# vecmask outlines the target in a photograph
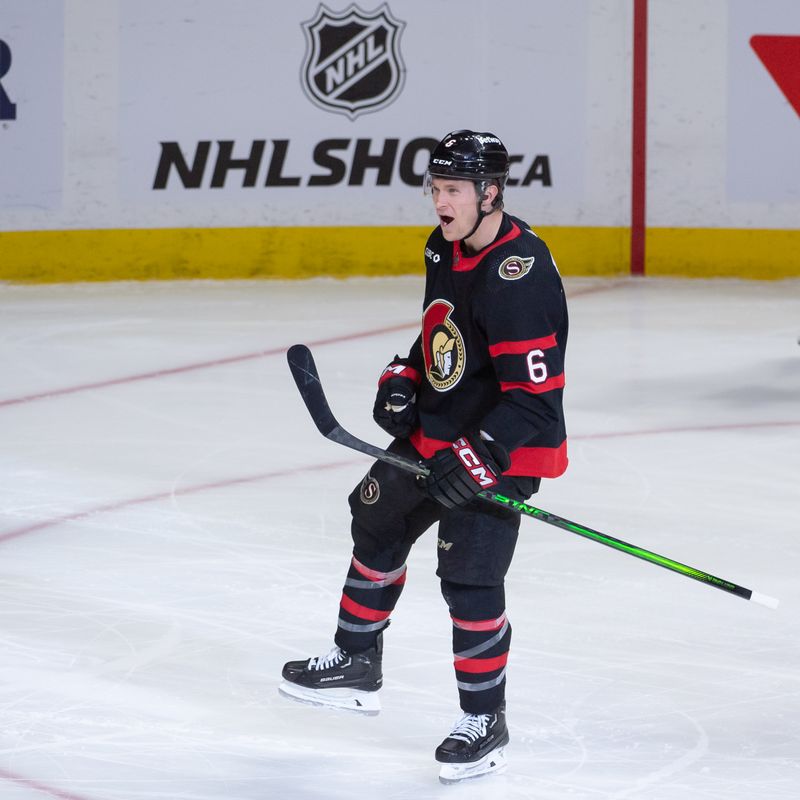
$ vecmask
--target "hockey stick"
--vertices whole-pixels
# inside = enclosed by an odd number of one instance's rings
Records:
[[[519,513],[589,539],[734,595],[774,609],[780,603],[777,599],[751,590],[716,576],[566,519],[546,511],[485,489],[477,495],[481,500]],[[334,416],[326,399],[312,354],[306,345],[298,344],[291,347],[286,354],[289,366],[302,398],[318,430],[328,439],[417,475],[426,475],[430,472],[423,464],[387,451],[363,441],[342,428]]]

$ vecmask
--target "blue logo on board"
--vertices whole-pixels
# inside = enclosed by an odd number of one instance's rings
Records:
[[[16,104],[12,102],[3,85],[2,80],[8,73],[11,67],[12,60],[10,47],[2,40],[0,40],[0,121],[12,120],[16,119]]]

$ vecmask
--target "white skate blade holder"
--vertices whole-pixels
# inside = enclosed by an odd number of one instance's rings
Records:
[[[447,785],[459,783],[466,780],[477,778],[485,775],[504,772],[508,764],[505,754],[505,746],[501,746],[477,761],[464,763],[441,763],[439,778],[440,783]]]
[[[379,714],[381,707],[380,700],[377,693],[345,688],[317,689],[302,687],[283,680],[279,685],[278,690],[281,695],[293,700],[306,704],[372,716]]]

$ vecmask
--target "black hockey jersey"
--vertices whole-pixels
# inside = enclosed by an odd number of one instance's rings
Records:
[[[473,256],[462,252],[460,242],[447,242],[438,227],[430,234],[425,251],[427,274],[421,332],[406,362],[420,374],[417,403],[421,425],[409,439],[425,459],[461,436],[480,429],[509,449],[512,464],[505,474],[555,478],[567,468],[566,430],[563,411],[564,363],[568,329],[567,307],[561,279],[547,246],[523,221],[505,213],[495,241]]]

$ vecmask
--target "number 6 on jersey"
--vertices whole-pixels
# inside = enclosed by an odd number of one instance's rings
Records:
[[[543,360],[536,359],[544,359],[544,354],[542,350],[534,349],[529,352],[527,356],[527,363],[530,376],[533,383],[537,384],[544,383],[547,379],[548,375],[546,365]]]

